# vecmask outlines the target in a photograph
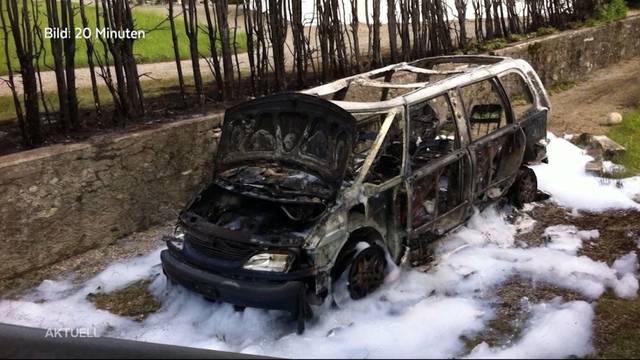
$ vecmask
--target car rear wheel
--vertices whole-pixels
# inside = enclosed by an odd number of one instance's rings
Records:
[[[538,189],[537,177],[534,171],[528,167],[522,167],[520,170],[515,182],[512,187],[510,197],[512,201],[516,206],[521,207],[525,204],[532,202],[535,200]]]

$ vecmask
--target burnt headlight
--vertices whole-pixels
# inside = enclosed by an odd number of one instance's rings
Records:
[[[182,242],[184,241],[185,235],[184,229],[179,225],[177,225],[174,229],[173,235],[174,237],[175,238]]]
[[[177,225],[174,230],[173,234],[174,235],[167,240],[167,245],[177,250],[181,250],[185,247],[184,246],[185,233],[183,229],[180,225]]]
[[[243,268],[247,270],[271,272],[288,272],[293,264],[294,256],[286,253],[260,253],[253,256],[244,264]]]

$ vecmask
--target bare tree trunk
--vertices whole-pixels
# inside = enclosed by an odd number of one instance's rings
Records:
[[[397,62],[397,42],[396,44],[397,36],[397,21],[395,9],[395,0],[387,0],[387,7],[388,11],[387,13],[388,17],[388,21],[389,45],[391,58],[391,62],[393,63]]]
[[[471,0],[473,5],[474,13],[474,25],[476,41],[480,42],[481,41],[482,41],[484,37],[482,29],[482,21],[483,23],[482,15],[482,11],[481,7],[480,0]]]
[[[63,46],[62,39],[53,36],[50,40],[52,53],[54,64],[54,70],[56,81],[58,95],[59,111],[59,117],[58,115],[60,129],[66,134],[71,127],[69,119],[70,110],[69,109],[63,54]],[[45,0],[47,12],[47,16],[49,20],[49,27],[55,29],[61,29],[62,27],[59,16],[57,2],[54,0]]]
[[[78,104],[76,92],[75,71],[75,52],[76,48],[75,43],[75,39],[74,12],[71,0],[61,0],[62,27],[69,30],[72,35],[64,39],[64,58],[66,82],[67,90],[66,94],[67,96],[66,100],[69,113],[69,122],[73,130],[78,130],[80,127],[78,109]]]
[[[243,5],[245,16],[244,18],[245,22],[245,29],[247,41],[247,53],[249,61],[250,71],[251,93],[252,96],[256,96],[257,92],[256,69],[254,33],[253,16],[250,9],[250,0],[244,0]]]
[[[185,32],[189,40],[191,61],[192,63],[194,82],[198,101],[199,104],[204,104],[205,100],[202,78],[199,61],[200,57],[198,49],[198,36],[197,17],[196,0],[182,0],[182,6]]]
[[[181,63],[181,58],[175,23],[174,7],[173,0],[169,0],[168,9],[169,9],[169,13],[168,17],[170,25],[174,55],[176,66],[181,98],[183,105],[186,101],[185,87],[184,78]],[[205,8],[207,5],[205,1]]]
[[[305,55],[304,28],[302,20],[302,7],[300,2],[295,0],[291,2],[291,26],[293,38],[295,71],[296,73],[297,86],[300,88],[304,87],[305,81],[306,66],[305,65]]]
[[[133,50],[133,39],[125,39],[100,36],[101,41],[108,49],[113,61],[113,66],[116,77],[116,91],[112,90],[112,94],[117,94],[118,112],[126,119],[143,115],[144,111],[143,96]],[[117,31],[135,31],[130,7],[126,0],[102,0],[104,26],[109,29]],[[109,77],[104,77],[110,81],[109,68],[107,64],[106,71]],[[104,60],[108,60],[107,55]],[[123,126],[127,122],[122,122]]]
[[[287,25],[285,16],[286,12],[286,3],[282,0],[269,0],[269,15],[270,37],[272,45],[275,79],[275,89],[279,91],[286,88],[285,69],[284,44],[286,39]]]
[[[33,147],[42,144],[43,138],[41,130],[39,106],[38,87],[36,73],[34,63],[33,32],[28,11],[28,5],[27,0],[23,0],[20,7],[16,0],[9,0],[7,14],[18,60],[20,64],[20,71],[23,83],[23,96],[24,108],[26,112],[25,121],[25,132],[28,136],[25,143],[28,147]]]
[[[412,54],[413,58],[416,59],[424,56],[425,52],[425,46],[424,41],[426,40],[422,37],[423,32],[421,28],[422,24],[420,17],[421,17],[420,10],[420,4],[419,0],[411,0],[411,22],[413,37],[413,45],[414,43]]]
[[[102,57],[96,50],[95,55],[95,59],[100,71],[99,75],[103,80],[109,91],[116,110],[114,113],[115,116],[118,112],[123,116],[123,106],[116,88],[111,71],[110,64],[111,62],[109,54],[110,54],[109,45],[103,37],[97,36],[99,42],[102,46]],[[96,28],[101,28],[101,17],[100,10],[102,7],[103,19],[106,15],[106,11],[105,3],[100,1],[95,1],[95,10]],[[116,122],[115,118],[113,122]]]
[[[383,64],[381,53],[381,44],[380,29],[381,25],[380,18],[380,0],[373,0],[373,30],[372,61],[373,67],[382,66]]]
[[[93,39],[85,38],[87,56],[91,80],[92,88],[92,93],[94,101],[94,106],[99,116],[101,113],[101,107],[96,75],[95,70],[94,56],[95,56],[94,44]],[[84,0],[79,0],[80,12],[83,27],[88,29],[89,25],[87,16],[86,16]]]
[[[467,44],[466,18],[466,13],[468,2],[467,0],[455,0],[455,6],[457,11],[459,27],[460,27],[459,32],[460,30],[459,39],[459,47],[464,48]]]
[[[402,48],[402,59],[405,61],[409,60],[412,52],[411,49],[411,43],[409,27],[410,19],[409,0],[399,0],[399,4],[401,21],[399,25],[400,33]]]
[[[6,80],[6,83],[10,88],[15,109],[23,145],[26,147],[32,147],[29,134],[26,131],[25,121],[21,103],[18,94],[16,90],[10,50],[9,49],[9,30],[5,18],[2,1],[0,1],[0,24],[2,28],[4,42],[3,47],[7,69],[8,80]]]
[[[322,67],[321,74],[322,81],[328,81],[331,73],[333,64],[330,59],[329,38],[330,27],[329,24],[329,11],[327,8],[327,3],[323,0],[317,0],[316,7],[318,17],[317,18],[317,28],[318,42],[320,47],[321,69]]]
[[[41,73],[41,69],[39,59],[46,59],[46,51],[44,38],[40,18],[40,11],[32,11],[33,29],[35,39],[34,40],[34,48],[35,66],[37,77],[40,99],[48,125],[51,127],[52,123],[51,120],[51,116],[44,90]],[[31,0],[32,9],[38,9],[39,7],[38,0]],[[43,135],[43,139],[47,136]]]
[[[215,4],[210,5],[209,0],[203,0],[203,3],[205,11],[205,16],[207,23],[207,30],[209,42],[209,47],[211,58],[210,67],[212,67],[212,73],[213,73],[216,85],[215,90],[216,92],[215,97],[218,101],[223,99],[224,80],[222,74],[218,52],[218,31],[214,25],[212,19],[215,18]],[[211,13],[212,8],[214,9],[214,13],[213,18]]]
[[[484,0],[485,12],[485,35],[486,39],[490,39],[494,37],[495,36],[493,24],[492,12],[491,8],[492,4],[491,5],[491,0]]]
[[[226,100],[231,100],[234,96],[233,92],[234,72],[232,54],[231,50],[228,20],[228,0],[214,0],[216,17],[222,57],[224,84],[223,98]]]

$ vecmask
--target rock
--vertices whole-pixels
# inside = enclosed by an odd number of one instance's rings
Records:
[[[613,125],[620,124],[623,120],[623,118],[621,114],[616,112],[613,112],[607,115],[606,124],[609,125]]]
[[[568,140],[572,143],[577,146],[584,148],[589,147],[591,144],[593,139],[593,135],[587,133],[583,133],[579,135],[574,135]]]
[[[603,171],[603,165],[602,161],[598,160],[594,160],[589,162],[585,165],[585,172],[597,175],[601,175]]]
[[[588,147],[586,150],[586,154],[594,158],[594,160],[602,160],[603,158],[603,151],[601,148],[593,147]]]
[[[570,141],[575,145],[580,147],[586,150],[587,154],[595,158],[595,160],[610,160],[615,157],[624,154],[626,150],[623,146],[610,139],[610,138],[604,135],[592,135],[587,133],[583,133],[578,136],[573,136]]]
[[[599,148],[603,149],[603,157],[608,160],[612,159],[614,157],[624,154],[626,150],[623,146],[617,143],[604,135],[594,135],[593,138],[593,146]]]

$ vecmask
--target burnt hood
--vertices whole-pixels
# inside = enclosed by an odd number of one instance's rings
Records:
[[[299,170],[317,176],[329,185],[337,187],[342,181],[350,154],[352,150],[356,132],[356,121],[353,116],[343,109],[329,101],[314,96],[298,93],[282,93],[245,102],[226,110],[216,161],[216,175],[229,170],[249,166],[253,167],[268,164]]]

